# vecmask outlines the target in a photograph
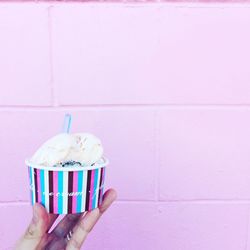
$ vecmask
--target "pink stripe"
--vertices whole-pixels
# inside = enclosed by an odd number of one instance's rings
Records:
[[[38,198],[38,202],[41,202],[41,182],[40,175],[40,171],[41,170],[37,169],[37,184]]]
[[[96,170],[91,170],[91,184],[90,195],[89,210],[93,209],[92,208],[93,203],[94,201],[93,197],[94,193],[94,178],[95,176],[94,171]]]
[[[78,192],[78,171],[74,171],[73,174],[73,193],[76,192]],[[72,213],[76,213],[77,207],[77,195],[73,195],[72,198]]]
[[[53,207],[54,213],[56,213],[57,215],[58,211],[58,195],[57,197],[58,189],[58,173],[59,172],[55,171],[53,173],[53,194],[54,192],[53,201]]]

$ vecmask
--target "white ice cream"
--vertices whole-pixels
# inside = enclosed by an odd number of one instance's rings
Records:
[[[70,134],[62,133],[53,137],[47,141],[38,149],[30,160],[31,163],[39,165],[49,166],[53,166],[58,164],[70,161],[74,161],[79,162],[83,165],[90,165],[100,160],[103,154],[103,148],[99,139],[93,135],[88,133],[84,133]]]

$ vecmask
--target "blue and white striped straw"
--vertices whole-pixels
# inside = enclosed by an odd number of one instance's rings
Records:
[[[71,121],[72,119],[71,114],[65,114],[63,128],[63,132],[65,133],[69,133],[71,126]]]

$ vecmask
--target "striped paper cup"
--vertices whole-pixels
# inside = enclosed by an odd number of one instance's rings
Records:
[[[105,171],[108,160],[103,157],[103,162],[99,164],[95,164],[94,166],[80,167],[48,167],[31,164],[28,159],[25,162],[28,167],[30,185],[31,195],[31,201],[32,205],[37,202],[41,203],[49,213],[58,214],[65,214],[80,213],[94,209],[98,207],[102,203],[104,184]]]

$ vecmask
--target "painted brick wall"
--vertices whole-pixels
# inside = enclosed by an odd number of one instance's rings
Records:
[[[89,131],[102,138],[106,155],[111,161],[107,175],[107,187],[111,186],[117,189],[120,198],[96,227],[88,239],[83,249],[124,250],[250,250],[249,238],[250,196],[250,4],[184,3],[34,3],[0,3],[0,10],[0,146],[2,159],[0,181],[0,249],[10,249],[26,227],[31,217],[27,172],[24,165],[24,159],[32,154],[43,141],[60,131],[64,112],[71,112],[73,116],[73,131]]]

